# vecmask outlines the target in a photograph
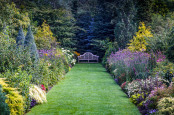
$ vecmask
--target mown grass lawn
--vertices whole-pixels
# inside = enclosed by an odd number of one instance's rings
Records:
[[[76,64],[71,71],[67,74],[66,73],[65,79],[60,82],[55,86],[48,92],[47,97],[48,102],[44,104],[36,106],[33,108],[31,110],[27,115],[43,115],[41,114],[50,115],[67,115],[71,114],[84,115],[140,115],[139,111],[138,110],[135,105],[132,104],[127,97],[121,90],[121,89],[115,82],[110,75],[106,72],[105,68],[103,68],[101,64]]]

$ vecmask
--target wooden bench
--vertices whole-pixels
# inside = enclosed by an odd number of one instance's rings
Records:
[[[96,55],[93,55],[91,52],[87,52],[82,55],[78,56],[78,62],[80,63],[80,60],[82,63],[85,63],[84,61],[88,61],[86,63],[98,63],[98,58],[100,57]],[[95,60],[96,62],[94,62]],[[83,61],[83,62],[82,61]]]

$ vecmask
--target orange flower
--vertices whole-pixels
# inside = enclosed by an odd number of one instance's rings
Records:
[[[73,52],[78,56],[81,56],[79,55],[81,54],[76,51]]]

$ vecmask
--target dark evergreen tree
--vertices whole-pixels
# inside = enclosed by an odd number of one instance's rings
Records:
[[[6,98],[5,93],[3,93],[1,84],[0,87],[0,115],[10,115],[10,110],[7,103],[5,102]]]
[[[174,62],[174,26],[171,31],[171,33],[169,37],[170,38],[168,42],[169,42],[169,46],[166,53],[168,58],[171,62]]]
[[[79,1],[76,0],[72,1],[71,10],[71,11],[75,19],[77,18],[78,6],[78,2]]]
[[[122,49],[124,49],[127,45],[128,42],[129,44],[129,40],[133,38],[133,36],[136,31],[136,25],[134,20],[136,15],[136,12],[135,5],[134,1],[130,0],[124,0],[124,2],[119,3],[117,9],[116,8],[117,12],[117,16],[116,21],[117,22],[115,26],[114,33],[115,31],[115,40],[118,44],[118,46]]]
[[[24,43],[25,48],[29,50],[31,57],[32,60],[37,62],[39,58],[39,57],[36,45],[35,43],[33,34],[31,30],[31,28],[29,25],[28,30],[27,35],[26,35]]]
[[[20,27],[17,38],[16,37],[16,42],[17,46],[24,46],[24,42],[25,38],[22,27]]]
[[[83,40],[84,44],[84,48],[86,52],[90,52],[94,53],[93,49],[92,51],[93,48],[92,43],[93,43],[92,39],[93,40],[95,36],[94,35],[94,22],[95,24],[94,19],[93,17],[89,22],[89,26],[86,31],[87,35],[86,39]]]
[[[155,0],[136,0],[137,4],[136,6],[137,8],[137,14],[136,18],[137,22],[143,22],[141,21],[146,22],[151,21],[152,9],[154,1]]]
[[[94,31],[96,39],[97,40],[106,40],[106,38],[109,38],[110,41],[114,41],[114,25],[115,24],[111,23],[112,19],[112,13],[110,12],[110,8],[109,10],[104,2],[99,2],[98,4],[96,13],[95,18],[95,33]]]
[[[109,41],[114,41],[114,24],[111,24],[112,17],[110,11],[109,13],[109,9],[106,8],[106,4],[105,3],[100,1],[101,2],[97,2],[97,5],[93,8],[92,12],[87,12],[87,11],[84,13],[78,14],[77,20],[77,24],[79,27],[84,29],[86,31],[81,30],[76,34],[78,39],[79,43],[78,47],[80,47],[78,51],[81,53],[83,53],[87,51],[89,51],[100,56],[101,58],[104,54],[105,50],[105,48],[101,47],[101,41],[102,43],[107,40],[108,37]]]
[[[81,28],[82,29],[80,29],[76,32],[77,42],[78,40],[77,50],[78,52],[83,53],[87,51],[88,50],[90,49],[88,47],[89,43],[88,45],[89,39],[88,41],[89,27],[91,19],[91,14],[88,12],[84,12],[86,13],[82,13],[77,15],[77,20],[76,18],[77,22],[77,26]]]
[[[50,26],[51,30],[54,34],[57,39],[57,42],[60,42],[61,46],[65,48],[75,48],[76,45],[75,32],[77,28],[75,24],[75,20],[72,16],[71,12],[68,11],[64,9],[53,9],[48,7],[48,8],[43,9],[39,9],[36,11],[35,11],[33,20],[36,21],[38,21],[38,23],[40,26],[43,22],[43,20],[47,20],[46,21]]]

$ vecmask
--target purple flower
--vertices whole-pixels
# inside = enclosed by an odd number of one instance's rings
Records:
[[[118,79],[114,79],[116,83],[118,83]]]
[[[35,99],[32,99],[30,106],[30,108],[34,107],[37,103]]]
[[[155,113],[158,111],[155,109],[153,109],[149,111],[150,114]]]

